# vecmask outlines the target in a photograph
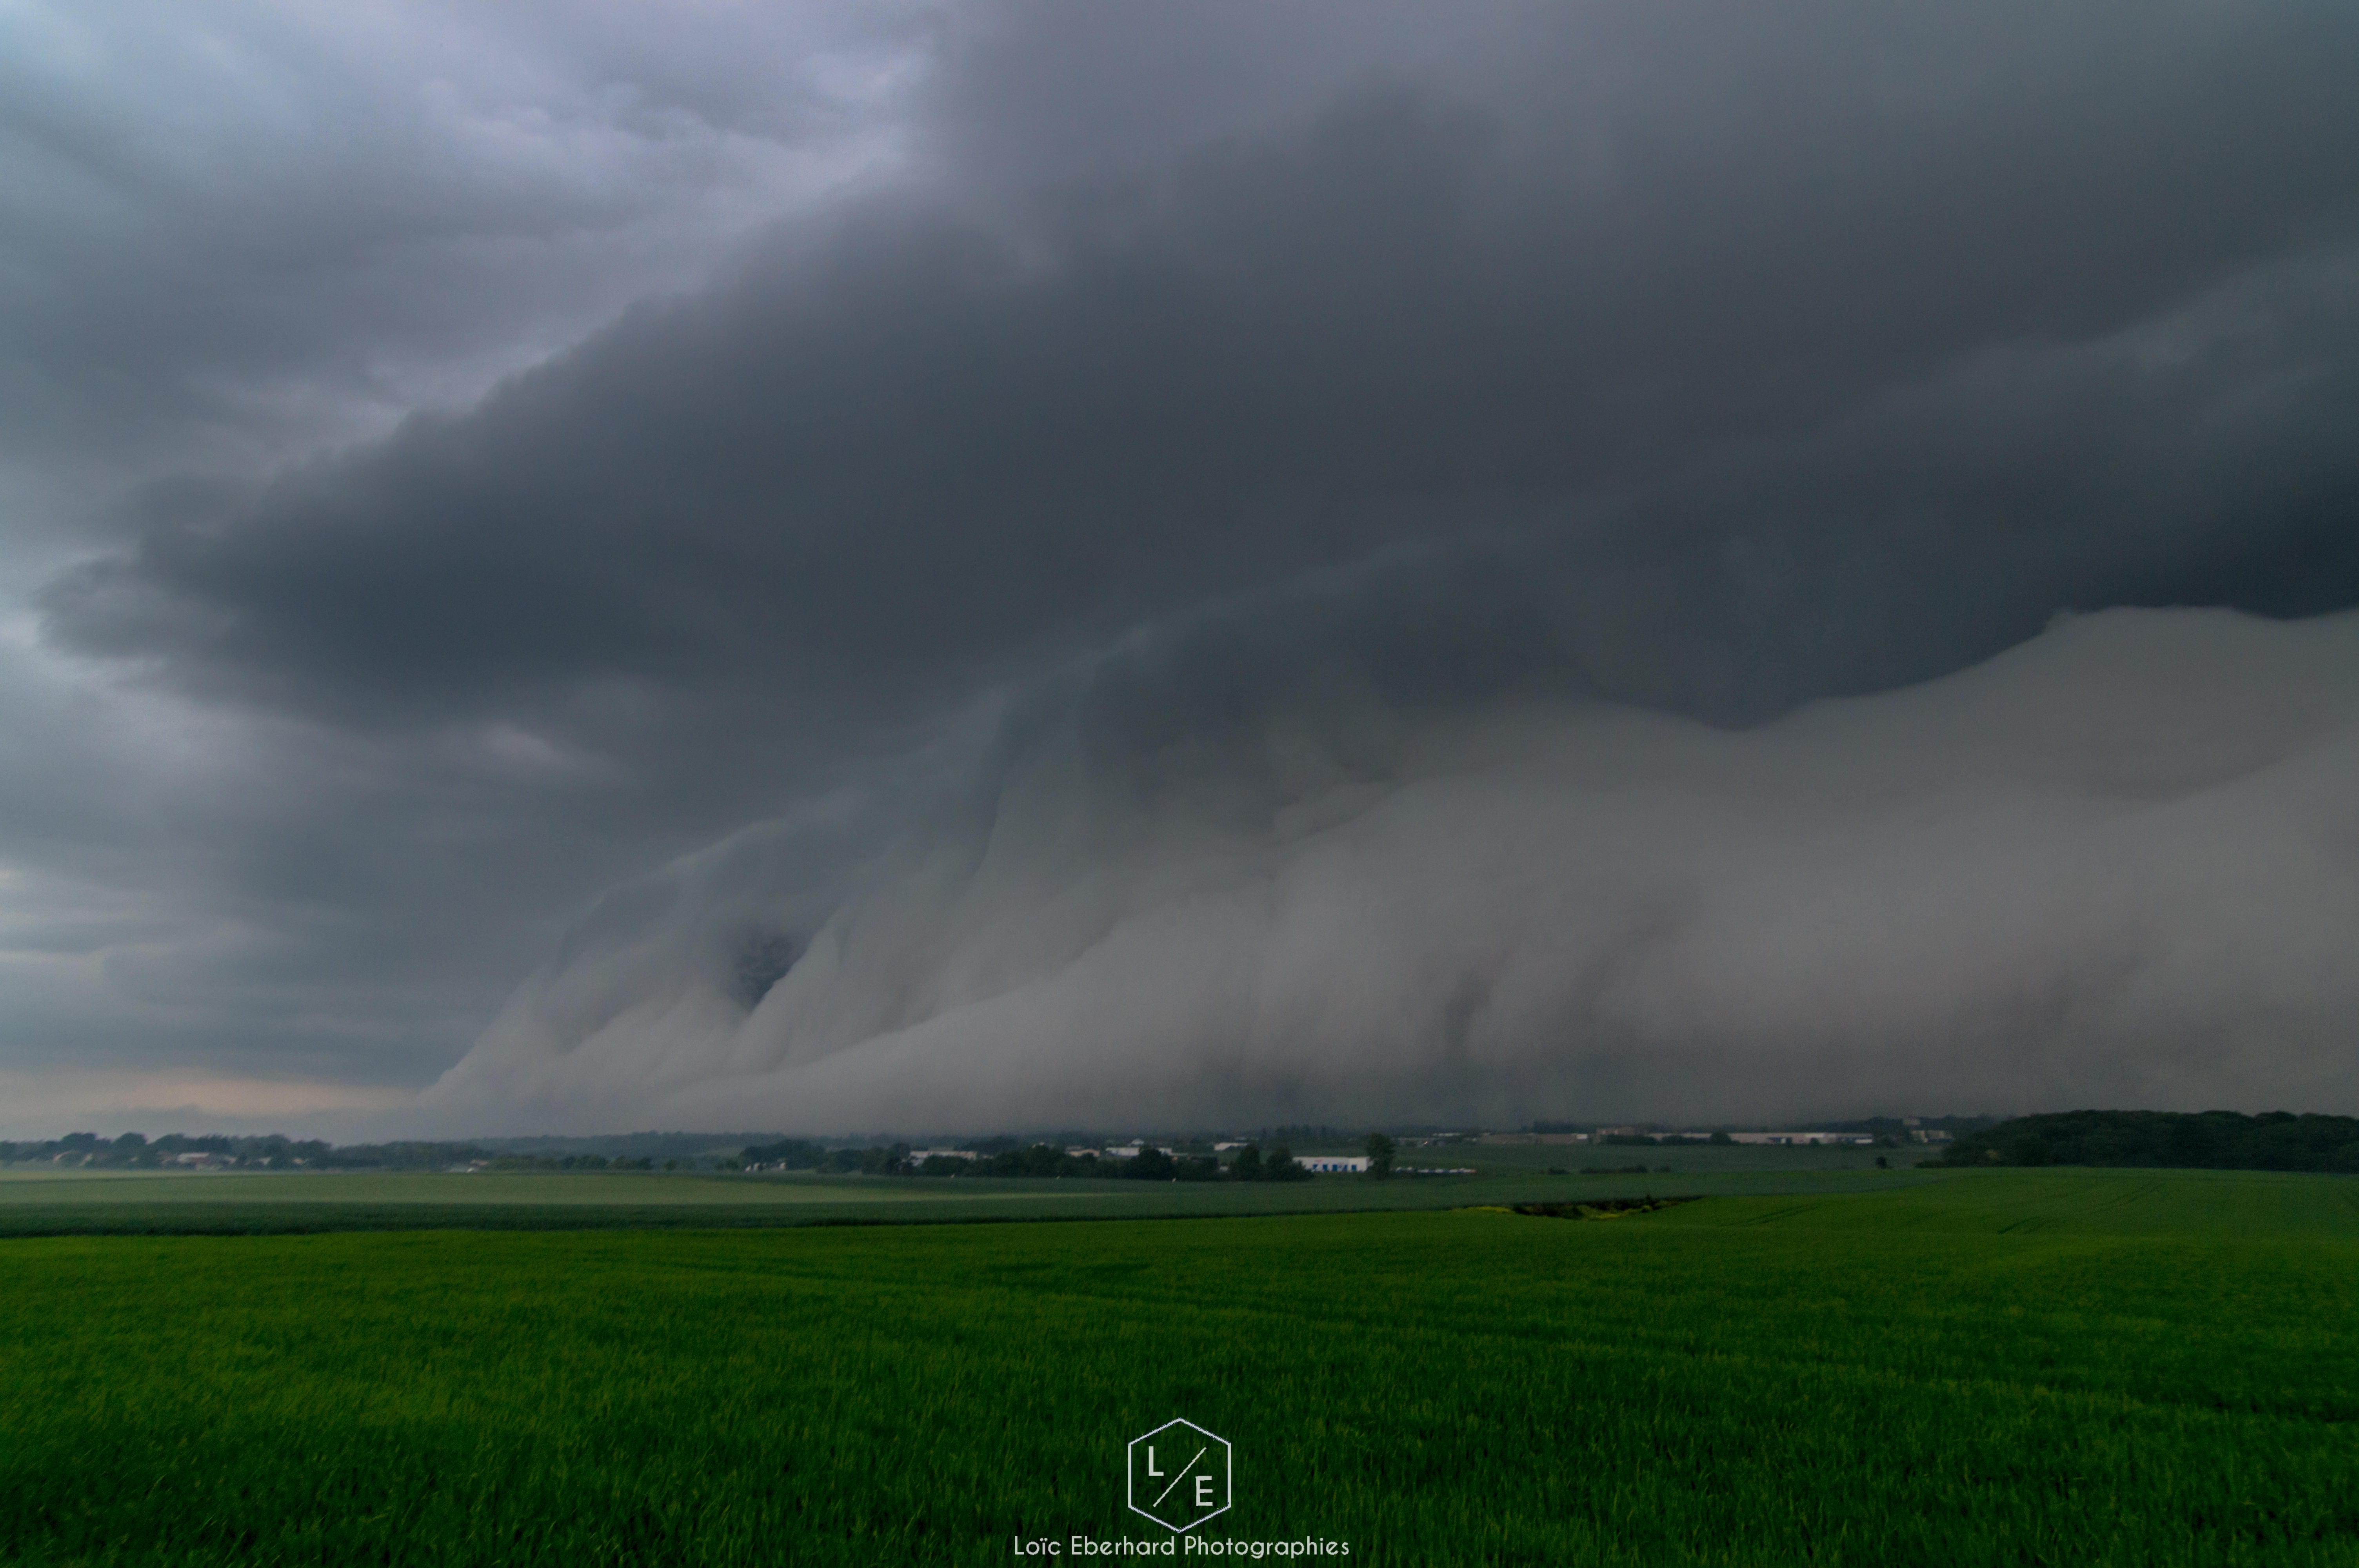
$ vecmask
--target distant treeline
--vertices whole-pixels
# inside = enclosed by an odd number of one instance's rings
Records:
[[[1022,1146],[1013,1138],[988,1139],[972,1146],[976,1157],[916,1156],[908,1144],[835,1147],[810,1140],[790,1140],[745,1147],[735,1158],[709,1154],[672,1160],[579,1152],[527,1152],[472,1142],[408,1141],[339,1146],[281,1135],[248,1136],[168,1134],[151,1140],[135,1132],[109,1140],[89,1131],[51,1140],[0,1142],[0,1163],[46,1162],[67,1168],[121,1169],[238,1168],[250,1170],[577,1172],[778,1168],[835,1173],[940,1176],[1085,1176],[1159,1181],[1301,1180],[1310,1175],[1281,1143],[1266,1152],[1250,1143],[1227,1165],[1212,1155],[1176,1155],[1153,1146],[1128,1159],[1073,1154],[1046,1142]]]
[[[2359,1119],[2275,1112],[2253,1116],[2223,1111],[2195,1113],[2088,1110],[2017,1118],[1959,1139],[1933,1164],[1954,1166],[2024,1166],[2063,1165],[2359,1173]]]
[[[1808,1120],[1808,1128],[1821,1131],[1868,1134],[1883,1148],[1920,1140],[1914,1135],[1938,1130],[1956,1136],[1991,1127],[1998,1119],[1986,1116],[1899,1117],[1876,1117],[1846,1121]],[[1707,1131],[1670,1130],[1650,1125],[1640,1130],[1597,1133],[1600,1143],[1621,1145],[1725,1145],[1733,1141],[1729,1129]],[[1592,1124],[1543,1120],[1527,1123],[1521,1130],[1539,1135],[1594,1132]]]
[[[1733,1144],[1733,1138],[1726,1131],[1715,1131],[1708,1135],[1697,1134],[1663,1134],[1659,1135],[1624,1133],[1603,1134],[1598,1141],[1601,1144],[1618,1146],[1724,1146]]]
[[[1295,1181],[1310,1176],[1282,1143],[1265,1153],[1250,1142],[1225,1167],[1215,1155],[1176,1155],[1149,1145],[1129,1158],[1102,1158],[1094,1152],[1073,1153],[1051,1144],[977,1149],[973,1157],[936,1152],[919,1158],[907,1146],[830,1149],[810,1141],[789,1140],[744,1149],[741,1159],[745,1167],[884,1175],[1017,1177],[1084,1177],[1165,1181]]]
[[[24,1142],[0,1141],[0,1162],[43,1161],[73,1167],[153,1168],[192,1162],[186,1156],[204,1156],[206,1162],[264,1169],[432,1169],[495,1157],[474,1144],[400,1142],[335,1147],[318,1140],[294,1141],[282,1135],[247,1136],[166,1134],[151,1141],[134,1131],[108,1141],[90,1132],[75,1132],[60,1139]]]
[[[133,1132],[111,1140],[79,1131],[56,1140],[0,1142],[0,1163],[44,1162],[70,1168],[158,1169],[200,1165],[269,1170],[437,1170],[478,1166],[505,1171],[652,1170],[654,1161],[588,1154],[544,1155],[505,1153],[468,1142],[404,1141],[335,1147],[321,1141],[293,1141],[282,1135],[249,1136],[167,1134],[152,1140]]]

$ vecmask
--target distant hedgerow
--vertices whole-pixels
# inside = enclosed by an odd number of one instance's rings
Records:
[[[1943,1156],[1928,1163],[1955,1167],[2061,1165],[2359,1173],[2359,1118],[2273,1112],[2254,1116],[2224,1111],[2195,1113],[2084,1110],[2018,1118],[1959,1139]]]

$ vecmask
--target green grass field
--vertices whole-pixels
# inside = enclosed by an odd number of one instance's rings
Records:
[[[1668,1175],[1549,1176],[1548,1166],[1604,1162],[1606,1154],[1523,1146],[1412,1152],[1423,1162],[1475,1165],[1478,1176],[1374,1182],[1342,1175],[1277,1184],[784,1175],[593,1173],[512,1173],[0,1172],[0,1235],[290,1233],[407,1228],[736,1227],[788,1225],[1272,1214],[1456,1207],[1658,1193],[1666,1195],[1815,1194],[1875,1189],[1933,1178],[1872,1167],[1872,1152],[1825,1150],[1610,1150],[1611,1162],[1672,1167]]]
[[[980,1563],[1011,1558],[1012,1537],[1173,1539],[1122,1509],[1125,1440],[1183,1414],[1234,1444],[1237,1503],[1198,1537],[1348,1541],[1353,1560],[1390,1563],[2354,1563],[2359,1541],[2359,1180],[2329,1177],[2050,1170],[1918,1175],[1885,1190],[1719,1198],[1605,1222],[1462,1211],[996,1226],[24,1238],[0,1242],[0,1559],[12,1563]]]

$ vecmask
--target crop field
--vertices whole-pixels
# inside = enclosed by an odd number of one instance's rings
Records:
[[[1097,1541],[1332,1542],[1376,1563],[2352,1564],[2359,1543],[2359,1179],[2055,1169],[1916,1174],[1881,1190],[1723,1196],[1607,1219],[1544,1218],[1485,1209],[1027,1225],[19,1238],[0,1242],[0,1560],[14,1563],[928,1563],[1016,1561],[1017,1541]],[[1125,1442],[1181,1415],[1233,1444],[1234,1507],[1180,1539],[1125,1510]]]
[[[1668,1195],[1816,1194],[1874,1189],[1932,1179],[1903,1169],[1875,1170],[1870,1152],[1824,1150],[1612,1150],[1602,1152],[1513,1147],[1447,1151],[1424,1158],[1476,1167],[1478,1175],[1370,1181],[1341,1176],[1277,1184],[620,1173],[164,1173],[13,1171],[0,1173],[0,1235],[257,1233],[403,1228],[738,1227],[787,1225],[1226,1215],[1460,1207],[1626,1195],[1639,1187]],[[1648,1163],[1648,1176],[1549,1174],[1547,1166],[1604,1161]]]

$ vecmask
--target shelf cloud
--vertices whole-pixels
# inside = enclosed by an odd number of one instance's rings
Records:
[[[2351,1103],[2347,1020],[2359,990],[2345,936],[2359,915],[2359,843],[2348,785],[2359,759],[2359,617],[2277,625],[2216,611],[2114,611],[2070,621],[1987,664],[1906,691],[1820,703],[1737,732],[1617,704],[1524,701],[1417,712],[1361,690],[1239,707],[1221,725],[1142,737],[1131,720],[1142,674],[1119,655],[994,756],[988,773],[865,860],[815,875],[830,835],[812,824],[759,826],[609,895],[427,1101],[453,1110],[492,1103],[587,1126],[637,1115],[701,1126],[732,1116],[799,1130],[1234,1123],[1259,1117],[1741,1119],[1937,1105]]]
[[[0,707],[59,742],[0,760],[2,1069],[423,1089],[418,1125],[922,1127],[1309,1117],[1723,1116],[2125,1103],[2350,1108],[2349,976],[2330,949],[2351,911],[2353,606],[2359,605],[2359,114],[2343,79],[2359,19],[2341,5],[2020,5],[1873,16],[1838,6],[1004,5],[701,10],[662,25],[522,5],[385,28],[223,9],[207,41],[166,13],[137,36],[31,7],[0,140],[13,199],[0,374],[41,416],[0,443],[0,492],[21,501],[1,569]],[[187,109],[99,92],[90,60],[132,56]]]

